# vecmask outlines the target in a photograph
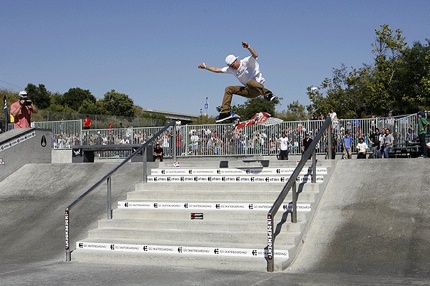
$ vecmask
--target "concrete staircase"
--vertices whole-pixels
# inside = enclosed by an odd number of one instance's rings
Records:
[[[258,161],[245,163],[238,159],[229,159],[229,168],[219,168],[220,160],[182,160],[180,167],[174,167],[171,161],[160,163],[159,167],[152,169],[147,183],[136,184],[136,190],[127,194],[127,200],[117,202],[118,206],[113,212],[113,219],[100,220],[96,229],[90,231],[87,238],[76,243],[76,249],[72,254],[72,261],[172,266],[177,267],[208,268],[238,270],[266,270],[265,248],[267,243],[266,215],[296,166],[296,161],[278,161],[271,159],[269,167],[262,167]],[[318,161],[317,166],[317,183],[311,183],[306,167],[299,179],[301,183],[298,205],[298,223],[291,223],[291,216],[287,212],[292,195],[291,191],[275,219],[278,231],[275,244],[275,270],[283,270],[288,266],[300,245],[308,223],[330,174],[330,161]]]

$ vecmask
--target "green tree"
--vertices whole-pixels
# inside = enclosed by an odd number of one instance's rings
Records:
[[[242,119],[248,119],[252,117],[255,113],[261,112],[265,112],[270,113],[273,117],[275,114],[275,105],[279,102],[277,101],[268,101],[263,98],[263,97],[260,96],[255,98],[249,99],[243,104],[242,105],[232,106],[232,111],[237,114],[241,116]]]
[[[97,104],[100,102],[98,101],[95,103],[91,101],[86,99],[87,100],[84,100],[78,110],[78,113],[83,114],[106,114],[106,113],[102,105],[103,104]]]
[[[372,44],[373,49],[372,51],[375,56],[375,63],[372,81],[369,82],[370,88],[373,92],[372,96],[375,101],[375,103],[385,107],[386,113],[391,110],[398,111],[399,103],[399,96],[401,99],[401,96],[396,88],[399,77],[398,71],[402,60],[401,61],[402,54],[406,46],[405,40],[402,35],[402,31],[398,29],[394,32],[392,30],[387,24],[381,26],[380,30],[375,30],[376,36],[375,44]]]
[[[192,121],[191,124],[197,125],[202,124],[213,124],[215,123],[215,119],[214,117],[210,117],[206,115],[201,115]]]
[[[380,29],[375,31],[376,37],[373,47],[374,61],[373,65],[364,65],[358,68],[352,68],[349,72],[343,64],[339,69],[333,69],[333,77],[324,79],[317,91],[308,87],[308,95],[311,101],[308,110],[317,112],[319,114],[325,114],[331,110],[335,110],[340,118],[347,118],[366,117],[372,115],[385,116],[390,110],[395,114],[416,112],[418,107],[424,107],[429,105],[429,80],[430,58],[428,40],[426,45],[415,43],[412,48],[408,48],[400,29],[393,31],[388,25],[381,25]]]
[[[63,105],[73,109],[74,110],[78,111],[83,102],[86,100],[93,103],[94,104],[96,103],[96,99],[91,93],[89,90],[84,90],[80,88],[76,87],[78,88],[71,88],[63,95],[62,102]]]
[[[287,110],[280,113],[277,113],[276,117],[277,117],[286,121],[290,121],[305,120],[309,118],[308,114],[304,105],[300,104],[297,100],[287,105]]]
[[[134,116],[134,108],[133,110],[134,105],[133,100],[128,97],[128,95],[121,93],[116,92],[115,90],[111,90],[104,95],[104,101],[103,99],[105,109],[107,110],[110,115],[125,116],[130,116],[128,117]]]
[[[35,86],[34,84],[30,83],[29,82],[27,86],[25,89],[29,97],[37,107],[41,109],[45,109],[50,106],[50,102],[51,98],[49,93],[46,88],[43,84],[39,84],[39,86]]]
[[[401,59],[397,69],[396,75],[393,80],[393,88],[396,92],[395,95],[396,106],[395,110],[399,113],[413,113],[419,109],[423,109],[427,110],[430,106],[430,91],[429,87],[430,71],[430,53],[429,40],[427,40],[426,46],[418,42],[415,42],[412,47],[408,47],[403,50]]]

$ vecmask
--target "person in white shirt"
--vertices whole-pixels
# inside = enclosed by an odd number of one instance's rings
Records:
[[[289,139],[287,138],[285,133],[282,133],[282,137],[278,139],[277,140],[280,146],[280,153],[278,159],[281,160],[288,160],[288,155]]]
[[[228,55],[225,59],[227,66],[222,68],[208,66],[204,63],[199,64],[198,68],[207,70],[216,73],[226,73],[234,75],[240,82],[243,86],[230,86],[226,87],[219,115],[216,119],[218,123],[231,118],[237,118],[239,117],[231,112],[231,103],[233,94],[239,95],[248,98],[254,98],[263,95],[266,100],[272,101],[277,99],[270,90],[264,87],[265,80],[260,72],[259,65],[257,61],[258,55],[254,49],[246,42],[242,42],[242,46],[247,49],[252,55],[240,60],[235,55]]]
[[[364,141],[363,138],[359,138],[359,142],[356,147],[358,153],[357,154],[357,159],[366,159],[366,156],[367,152],[369,149],[367,145]]]
[[[199,136],[197,135],[195,130],[192,130],[191,133],[191,138],[190,136],[191,141],[192,153],[194,155],[198,155],[199,140]]]

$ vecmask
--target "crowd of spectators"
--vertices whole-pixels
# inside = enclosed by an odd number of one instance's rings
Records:
[[[288,146],[287,154],[303,154],[305,138],[313,139],[324,121],[313,115],[309,121],[284,122],[274,125],[264,125],[260,124],[237,129],[233,124],[191,125],[177,126],[175,135],[172,128],[166,131],[155,140],[163,150],[164,157],[173,156],[173,146],[176,145],[176,156],[208,156],[231,155],[257,155],[280,156],[281,139]],[[397,142],[411,141],[416,140],[416,117],[412,116],[377,118],[346,120],[338,119],[336,113],[331,111],[333,139],[333,152],[345,158],[352,158],[352,154],[362,153],[370,157],[386,157],[390,147]],[[162,127],[144,127],[120,126],[115,128],[111,125],[106,129],[81,129],[77,131],[68,133],[69,128],[65,128],[66,121],[62,121],[57,124],[56,132],[53,139],[53,148],[66,149],[76,145],[140,144],[144,143]],[[316,151],[320,154],[327,153],[327,133],[317,144]],[[391,142],[386,142],[385,137],[387,133],[388,128]],[[345,146],[345,136],[349,140]]]

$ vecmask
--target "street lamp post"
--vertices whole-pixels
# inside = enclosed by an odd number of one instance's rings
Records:
[[[206,97],[206,101],[204,106],[205,110],[205,116],[208,116],[208,97]]]

